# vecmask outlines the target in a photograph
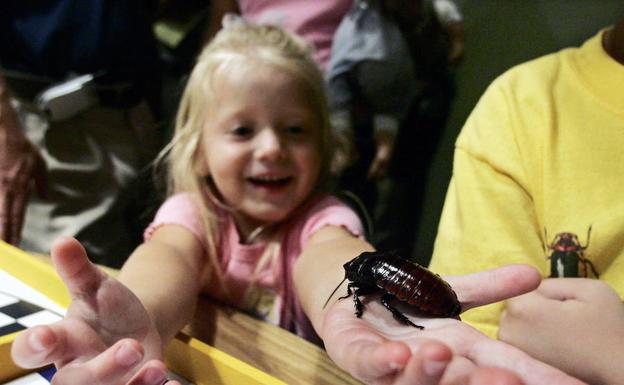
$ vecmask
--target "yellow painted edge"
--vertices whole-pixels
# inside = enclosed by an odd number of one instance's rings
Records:
[[[180,333],[167,348],[166,355],[166,363],[175,373],[184,373],[198,385],[230,384],[261,385],[286,385],[286,383],[246,363],[200,341]],[[205,360],[205,357],[210,357],[210,360]]]
[[[71,301],[69,294],[65,286],[56,273],[54,269],[51,265],[36,258],[24,251],[2,241],[0,241],[0,268],[45,295],[60,306],[65,308],[68,307]]]

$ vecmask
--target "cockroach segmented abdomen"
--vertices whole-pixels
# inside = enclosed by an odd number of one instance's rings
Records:
[[[461,312],[461,306],[455,293],[449,284],[438,275],[416,263],[392,254],[380,252],[364,252],[344,265],[345,273],[345,280],[349,280],[349,287],[367,288],[354,293],[355,304],[359,303],[358,295],[372,293],[376,291],[382,295],[381,302],[393,314],[396,319],[405,324],[420,328],[422,327],[413,323],[403,314],[389,304],[392,299],[396,299],[416,308],[420,312],[433,317],[457,317]],[[357,315],[361,316],[364,309],[360,306],[356,306]]]

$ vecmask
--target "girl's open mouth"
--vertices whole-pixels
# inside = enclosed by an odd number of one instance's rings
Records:
[[[259,187],[272,188],[277,187],[281,187],[286,185],[294,178],[290,177],[248,177],[247,180],[249,182],[253,185]]]

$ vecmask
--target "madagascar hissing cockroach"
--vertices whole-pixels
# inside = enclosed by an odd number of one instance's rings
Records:
[[[423,327],[412,322],[403,314],[389,303],[395,298],[414,307],[424,314],[435,317],[457,317],[461,312],[461,306],[452,287],[438,275],[416,263],[393,254],[382,252],[365,252],[343,265],[345,272],[345,278],[330,295],[325,305],[344,281],[349,280],[346,295],[338,299],[341,300],[353,295],[356,317],[362,317],[364,306],[358,296],[381,292],[380,301],[393,315],[400,322],[422,329]]]

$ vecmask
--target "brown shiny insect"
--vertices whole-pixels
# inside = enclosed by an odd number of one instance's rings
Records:
[[[347,295],[339,298],[340,300],[353,295],[356,317],[362,317],[364,306],[358,296],[382,292],[380,302],[388,309],[399,322],[422,329],[425,327],[413,323],[402,313],[389,303],[395,298],[414,307],[424,314],[435,317],[458,317],[461,312],[461,306],[451,286],[438,275],[432,272],[416,263],[392,254],[381,252],[364,252],[344,265],[345,278],[336,288],[325,303],[324,308],[336,291],[345,280],[349,280],[347,288]]]

